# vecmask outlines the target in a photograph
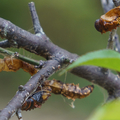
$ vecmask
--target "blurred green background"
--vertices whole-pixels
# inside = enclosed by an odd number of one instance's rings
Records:
[[[80,55],[84,54],[88,52],[106,48],[108,36],[110,34],[108,33],[102,35],[94,29],[94,24],[95,20],[99,18],[103,13],[100,1],[98,0],[94,0],[90,1],[86,0],[32,0],[35,2],[40,21],[44,31],[51,40],[57,45],[73,53],[76,53]],[[76,100],[74,104],[76,108],[72,109],[70,106],[71,101],[66,99],[59,95],[53,95],[44,103],[40,109],[37,109],[26,112],[22,112],[24,120],[40,120],[38,119],[45,120],[86,120],[89,116],[96,108],[97,106],[102,105],[107,97],[106,91],[99,87],[100,86],[95,85],[95,88],[93,92],[90,96],[80,100]],[[1,17],[10,21],[16,25],[24,29],[33,33],[33,30],[31,18],[28,6],[29,0],[1,0],[0,5],[0,17]],[[22,70],[15,72],[0,72],[0,109],[4,108],[9,101],[13,97],[17,90],[19,85],[23,85],[30,79],[30,75]],[[79,83],[80,87],[82,87],[92,84],[86,80],[73,75],[69,73],[65,75],[59,77],[57,73],[49,79],[55,78],[68,83],[75,83],[75,84]],[[29,53],[22,49],[19,50],[12,48],[11,51],[17,51],[24,55],[39,60],[43,58]],[[16,115],[10,120],[17,120]]]

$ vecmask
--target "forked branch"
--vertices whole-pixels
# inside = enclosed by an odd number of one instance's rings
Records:
[[[11,47],[22,48],[30,52],[34,53],[43,57],[47,60],[42,66],[41,70],[33,76],[30,79],[23,87],[23,89],[19,89],[15,96],[13,98],[8,104],[0,113],[0,120],[7,120],[15,113],[20,109],[27,98],[35,91],[39,84],[41,84],[53,74],[57,71],[67,66],[72,62],[76,60],[79,56],[75,54],[73,54],[59,47],[50,41],[43,31],[43,30],[39,23],[37,14],[35,10],[34,4],[32,1],[29,5],[31,11],[33,23],[36,35],[30,33],[20,28],[8,21],[2,18],[0,18],[0,35],[2,38],[6,38],[7,40],[0,42],[0,47],[5,47],[3,48]],[[93,66],[82,66],[72,69],[70,72],[78,76],[86,79],[91,82],[99,85],[108,91],[109,97],[109,99],[114,99],[118,97],[120,97],[120,78],[112,73],[110,72],[104,73],[101,69],[101,68]]]

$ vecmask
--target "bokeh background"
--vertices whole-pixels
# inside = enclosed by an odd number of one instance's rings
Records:
[[[86,0],[32,0],[35,2],[40,21],[44,31],[47,35],[52,41],[52,42],[61,47],[73,53],[78,53],[76,54],[82,55],[88,52],[106,48],[109,33],[107,33],[102,35],[94,29],[94,24],[95,20],[99,18],[103,13],[100,1],[98,0],[94,0],[90,1]],[[54,120],[85,120],[89,118],[89,117],[97,107],[103,104],[107,97],[106,91],[95,84],[95,88],[93,92],[90,96],[83,99],[77,99],[74,104],[75,108],[70,107],[71,101],[65,98],[60,95],[56,95],[52,94],[52,96],[44,103],[40,109],[37,109],[26,112],[22,112],[24,120]],[[1,17],[10,21],[16,25],[30,32],[34,33],[30,14],[28,6],[28,3],[32,1],[29,0],[0,0],[0,17]],[[23,85],[30,79],[30,75],[22,70],[15,72],[0,72],[0,109],[3,109],[10,100],[15,94],[17,90],[19,85]],[[63,76],[59,76],[58,72],[49,79],[55,78],[64,82],[78,84],[82,87],[92,84],[86,80],[73,75],[69,73]],[[39,60],[43,58],[30,53],[22,49],[17,50],[17,49],[12,48],[11,51],[17,51],[25,56]],[[17,120],[16,115],[10,120]]]

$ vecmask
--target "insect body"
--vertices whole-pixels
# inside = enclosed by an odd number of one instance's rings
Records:
[[[71,84],[67,83],[65,84],[60,81],[54,79],[52,80],[47,80],[43,83],[41,87],[38,87],[35,93],[26,100],[22,107],[22,110],[27,110],[25,111],[30,110],[36,108],[40,108],[43,103],[49,98],[50,95],[51,97],[51,93],[58,94],[60,94],[68,98],[69,99],[70,99],[74,100],[78,98],[80,99],[88,96],[93,91],[94,87],[93,85],[90,85],[83,88],[79,88],[79,85],[74,85],[76,84],[70,83]]]
[[[78,98],[79,99],[83,98],[87,96],[93,91],[94,87],[93,85],[90,85],[83,88],[80,88],[79,85],[75,85],[74,83],[63,83],[60,81],[54,79],[52,80],[48,80],[44,81],[44,82],[41,86],[41,87],[39,86],[34,93],[34,94],[29,97],[22,106],[21,110],[30,110],[32,109],[41,107],[41,106],[51,95],[51,93],[58,94],[60,94],[70,99],[74,100]],[[4,59],[0,59],[0,71],[14,71],[14,72],[20,69],[21,68],[25,71],[31,73],[29,74],[34,75],[38,71],[34,66],[23,61],[19,60],[15,58],[5,57]]]
[[[56,94],[60,94],[68,98],[69,99],[70,99],[74,100],[78,98],[79,99],[83,98],[87,96],[93,91],[94,87],[93,85],[90,85],[83,88],[80,88],[79,85],[75,85],[74,83],[67,83],[65,84],[60,81],[54,79],[52,80],[46,80],[43,84],[43,85],[48,86],[50,86],[52,90],[52,93]]]
[[[4,59],[0,59],[0,72],[3,71],[10,71],[15,72],[21,68],[25,71],[29,73],[30,73],[31,76],[38,72],[38,70],[34,67],[35,66],[28,63],[18,59],[9,57],[5,57]]]
[[[36,108],[40,108],[43,103],[51,96],[51,88],[47,86],[48,87],[44,87],[43,86],[42,91],[40,87],[38,87],[35,93],[28,98],[22,106],[21,110],[27,110],[25,111],[30,110]]]
[[[104,33],[108,31],[112,31],[110,30],[114,29],[120,25],[120,6],[119,6],[117,7],[116,7],[112,9],[105,14],[100,17],[100,19],[96,20],[95,23],[95,27],[99,32]]]

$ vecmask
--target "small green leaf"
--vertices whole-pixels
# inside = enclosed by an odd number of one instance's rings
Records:
[[[75,62],[70,65],[59,74],[62,74],[71,69],[75,67],[81,66],[84,65],[89,65],[98,66],[111,69],[118,71],[120,71],[120,54],[118,52],[111,50],[98,50],[100,51],[91,52],[84,55],[78,58]]]
[[[100,107],[96,110],[95,111],[88,120],[120,120],[120,100],[116,100],[114,101],[102,106],[103,107]]]

